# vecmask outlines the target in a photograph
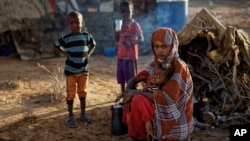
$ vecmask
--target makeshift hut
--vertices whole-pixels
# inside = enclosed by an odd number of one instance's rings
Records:
[[[224,27],[207,9],[203,9],[196,14],[178,34],[180,45],[179,49],[180,55],[189,65],[194,83],[194,94],[201,111],[195,115],[200,121],[215,125],[226,126],[237,123],[242,124],[250,123],[250,62],[250,42],[247,33],[240,29],[230,26]],[[207,116],[209,116],[209,120],[207,120]]]
[[[53,52],[53,44],[55,40],[62,35],[68,32],[65,21],[65,17],[68,12],[74,10],[80,10],[83,14],[84,20],[87,21],[84,30],[92,34],[96,41],[97,45],[94,54],[105,54],[105,49],[112,49],[112,58],[116,55],[115,53],[116,43],[114,39],[114,21],[121,18],[117,7],[120,1],[116,0],[88,1],[66,0],[25,0],[21,1],[9,0],[2,0],[0,3],[1,12],[0,27],[0,35],[2,32],[2,37],[0,47],[0,56],[9,56],[15,48],[15,50],[17,55],[19,55],[21,60],[27,60],[54,57],[58,55]],[[139,50],[140,55],[151,54],[150,43],[150,36],[155,27],[155,12],[154,14],[155,1],[145,1],[143,4],[136,1],[132,1],[136,3],[135,7],[136,13],[135,12],[136,19],[141,25],[145,39],[145,40],[140,46]]]
[[[55,9],[56,5],[55,0],[25,0],[21,1],[11,0],[1,0],[0,3],[1,12],[0,27],[1,39],[0,54],[8,56],[12,51],[10,46],[15,46],[16,51],[22,60],[26,60],[47,57],[51,56],[53,51],[51,48],[53,38],[52,37],[53,32],[49,34],[45,34],[52,29],[56,29],[54,24],[51,19],[54,14]]]

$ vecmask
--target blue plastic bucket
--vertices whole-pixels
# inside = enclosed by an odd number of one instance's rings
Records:
[[[116,48],[115,47],[112,47],[108,48],[104,48],[104,55],[108,57],[112,57],[116,56]]]
[[[188,0],[157,0],[157,12],[156,16],[157,20],[157,24],[156,22],[157,27],[169,27],[176,31],[174,32],[179,32],[185,25],[187,21],[188,17]]]

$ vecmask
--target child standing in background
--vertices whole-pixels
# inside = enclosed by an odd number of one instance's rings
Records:
[[[117,43],[118,41],[117,54],[117,59],[118,57],[117,64],[117,81],[121,86],[121,93],[116,99],[116,101],[118,101],[124,96],[125,92],[125,86],[129,79],[133,77],[137,74],[137,70],[138,50],[138,44],[143,42],[145,40],[144,39],[141,28],[138,22],[137,22],[132,18],[133,12],[133,7],[134,7],[131,1],[124,1],[120,3],[120,14],[122,18],[122,24],[121,31],[115,31],[115,39]]]
[[[67,104],[68,108],[68,116],[65,120],[66,125],[71,128],[77,127],[76,121],[73,112],[73,107],[74,99],[77,92],[80,100],[81,115],[80,113],[80,120],[85,123],[91,123],[92,118],[85,113],[86,102],[87,90],[88,74],[89,76],[88,67],[88,59],[94,50],[96,45],[95,41],[92,36],[88,33],[82,31],[82,27],[83,29],[85,23],[82,16],[80,12],[75,11],[71,12],[67,15],[67,25],[71,33],[65,35],[60,38],[54,43],[54,47],[56,51],[61,51],[67,55],[67,59],[65,63],[65,69],[67,94],[66,99]]]

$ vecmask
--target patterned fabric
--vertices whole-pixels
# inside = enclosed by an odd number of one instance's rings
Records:
[[[159,40],[163,42],[167,45],[173,45],[171,51],[166,60],[172,63],[174,67],[174,74],[166,84],[163,88],[163,91],[157,91],[154,93],[156,113],[155,120],[155,138],[160,140],[163,139],[174,139],[178,140],[185,139],[192,132],[194,127],[193,120],[193,105],[192,101],[193,95],[193,84],[191,76],[188,67],[185,62],[180,59],[178,55],[178,41],[177,37],[175,33],[172,29],[166,28],[160,28],[154,33],[152,37],[152,41]],[[152,64],[157,64],[158,60],[156,58]]]
[[[127,124],[128,128],[128,136],[132,138],[144,140],[147,138],[147,133],[145,129],[145,125],[146,121],[150,121],[155,114],[155,110],[154,106],[153,101],[148,100],[147,98],[141,95],[135,95],[132,100],[131,103],[131,108],[130,112],[128,106],[124,106],[123,115],[123,122]]]
[[[167,83],[163,86],[162,90],[157,90],[153,93],[154,95],[155,115],[154,119],[155,121],[155,125],[154,138],[161,141],[170,140],[182,140],[187,138],[189,134],[193,131],[194,126],[193,117],[193,105],[192,101],[193,95],[193,84],[190,72],[186,63],[179,58],[178,53],[178,42],[177,37],[175,33],[172,29],[166,28],[160,28],[153,33],[152,38],[152,42],[157,40],[163,42],[167,45],[172,44],[172,48],[170,53],[165,61],[169,61],[174,67],[174,74]],[[154,66],[159,63],[159,60],[155,57],[153,62],[149,64],[147,68],[138,74],[137,77],[143,78],[147,78],[147,84],[150,84],[151,75]],[[138,107],[131,107],[132,109]]]
[[[68,76],[72,74],[74,74],[82,72],[88,74],[88,58],[89,54],[94,48],[96,44],[95,41],[89,33],[86,33],[84,32],[80,34],[69,34],[65,35],[60,38],[54,43],[54,47],[57,48],[58,48],[62,47],[67,53],[68,54],[66,62],[65,71],[65,75]]]
[[[153,93],[154,91],[159,90],[160,87],[155,85],[150,85],[152,86],[149,86],[143,89],[142,91],[149,92]]]
[[[193,95],[192,96],[193,84],[189,72],[185,63],[180,60],[176,60],[174,64],[175,68],[175,73],[163,88],[163,91],[158,91],[154,93],[155,101],[156,114],[155,119],[156,123],[155,134],[155,138],[160,139],[165,139],[163,138],[172,139],[185,139],[193,130],[193,105],[192,101]]]
[[[142,31],[140,25],[136,21],[132,20],[127,24],[122,24],[122,28],[119,34],[119,39],[117,51],[117,57],[120,59],[138,59],[138,44],[134,44],[130,46],[124,46],[123,42],[125,41],[138,40],[138,35],[142,33]]]

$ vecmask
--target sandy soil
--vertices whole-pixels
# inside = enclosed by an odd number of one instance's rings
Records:
[[[113,102],[115,98],[119,93],[119,86],[116,82],[115,74],[116,66],[116,57],[106,57],[102,55],[95,55],[91,57],[89,67],[90,71],[89,92],[87,99],[87,113],[93,117],[93,123],[86,125],[77,120],[78,124],[77,128],[72,129],[65,126],[64,119],[67,115],[66,105],[64,99],[65,92],[60,95],[56,95],[58,100],[53,100],[53,88],[55,88],[53,81],[48,72],[38,66],[37,63],[43,65],[52,72],[64,66],[65,57],[26,61],[22,61],[16,57],[0,57],[0,140],[35,141],[43,141],[47,140],[62,141],[74,140],[95,141],[126,141],[130,139],[126,135],[116,136],[111,134],[111,106],[117,104]],[[221,23],[225,25],[232,25],[238,28],[241,28],[250,33],[250,2],[241,0],[235,2],[231,1],[223,2],[213,1],[205,1],[191,0],[189,3],[189,17],[194,16],[200,9],[205,7],[210,10]],[[223,140],[229,141],[229,132],[221,128],[213,128],[196,132],[192,135],[191,140],[196,141]],[[153,56],[140,56],[139,61],[139,70],[145,67],[151,60]],[[77,98],[74,111],[77,118],[80,112],[78,99]],[[60,83],[64,84],[64,80]]]

